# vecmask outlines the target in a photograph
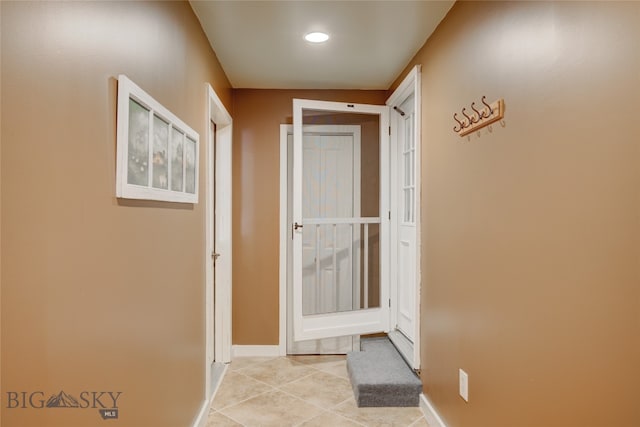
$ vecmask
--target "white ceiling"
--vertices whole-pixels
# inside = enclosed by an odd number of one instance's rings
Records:
[[[208,1],[190,0],[191,5],[234,88],[307,89],[387,89],[439,24],[453,4],[455,0],[439,1],[329,1]],[[330,35],[330,40],[323,44],[315,45],[305,41],[302,36],[311,31],[323,31]]]

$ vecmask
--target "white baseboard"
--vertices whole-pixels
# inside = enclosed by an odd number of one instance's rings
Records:
[[[280,345],[232,345],[232,357],[278,357],[280,354]]]
[[[207,423],[210,408],[214,398],[223,379],[228,365],[224,364],[218,371],[213,373],[213,378],[207,380],[212,382],[212,389],[211,396],[207,399],[204,400],[200,410],[192,425],[194,427],[205,427]]]
[[[193,423],[192,427],[205,427],[207,422],[208,415],[210,406],[213,400],[212,399],[205,399],[197,416]]]
[[[420,397],[420,407],[430,427],[446,427],[444,422],[439,415],[425,394],[421,392]]]

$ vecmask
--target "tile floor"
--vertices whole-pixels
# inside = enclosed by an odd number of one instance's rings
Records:
[[[429,427],[419,408],[357,408],[346,368],[345,356],[290,356],[271,358],[238,358],[231,363],[213,401],[208,418],[207,427],[230,426],[323,426],[339,427],[344,426],[394,426]]]

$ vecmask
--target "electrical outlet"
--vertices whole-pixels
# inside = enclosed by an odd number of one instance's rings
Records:
[[[461,369],[459,369],[459,393],[462,398],[467,402],[468,402],[468,374],[464,371]]]

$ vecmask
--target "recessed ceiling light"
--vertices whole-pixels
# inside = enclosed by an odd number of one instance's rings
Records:
[[[329,39],[329,35],[325,33],[321,32],[312,32],[307,34],[306,34],[304,38],[308,41],[314,43],[321,43],[326,41]]]

